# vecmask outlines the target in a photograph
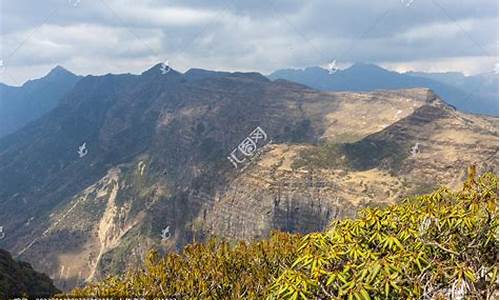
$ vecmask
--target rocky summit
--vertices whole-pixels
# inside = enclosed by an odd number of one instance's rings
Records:
[[[388,205],[405,196],[430,191],[438,185],[461,186],[469,165],[476,165],[479,172],[489,171],[498,172],[498,118],[459,112],[443,101],[432,90],[421,88],[366,92],[322,92],[284,80],[272,81],[257,73],[232,73],[191,70],[183,74],[172,70],[166,73],[158,65],[140,75],[84,76],[61,100],[57,107],[22,129],[0,140],[0,221],[4,234],[0,246],[49,275],[60,289],[65,290],[135,267],[141,263],[147,250],[153,247],[167,252],[176,251],[191,241],[202,241],[213,235],[234,239],[258,239],[268,236],[273,229],[304,233],[322,230],[333,220],[353,216],[360,207]]]

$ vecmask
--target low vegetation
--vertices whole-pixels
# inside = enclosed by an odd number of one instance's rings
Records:
[[[72,296],[113,296],[122,295],[170,297],[181,299],[491,299],[498,296],[498,177],[489,173],[476,179],[472,171],[461,192],[453,192],[443,187],[431,194],[409,198],[386,208],[368,208],[361,211],[356,219],[337,220],[323,233],[313,233],[303,236],[285,233],[274,233],[269,239],[248,243],[242,242],[235,244],[213,239],[203,244],[188,245],[183,251],[160,258],[155,250],[149,253],[143,270],[134,271],[119,277],[111,277],[103,281],[71,292]]]
[[[373,138],[369,138],[351,143],[332,143],[326,142],[312,148],[302,151],[299,156],[293,164],[294,169],[303,167],[313,169],[322,168],[339,168],[355,170],[366,170],[378,167],[383,167],[392,170],[397,170],[403,160],[409,156],[410,145],[403,145],[382,139]]]

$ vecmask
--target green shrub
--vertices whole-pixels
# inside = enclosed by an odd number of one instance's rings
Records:
[[[487,173],[476,182],[470,177],[462,192],[454,193],[444,188],[432,194],[412,198],[384,209],[364,209],[356,220],[335,221],[325,233],[310,234],[304,237],[298,250],[299,258],[279,276],[272,286],[271,298],[334,299],[460,299],[464,298],[487,299],[498,289],[497,283],[498,265],[498,177]]]

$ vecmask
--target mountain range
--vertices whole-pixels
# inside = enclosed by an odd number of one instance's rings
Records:
[[[269,79],[285,79],[306,85],[324,91],[369,91],[389,89],[421,88],[423,87],[431,89],[451,105],[464,112],[486,114],[498,116],[499,103],[498,84],[498,73],[493,72],[470,76],[466,76],[461,73],[454,72],[444,73],[435,73],[413,72],[401,73],[387,70],[373,64],[357,63],[346,69],[330,71],[319,67],[310,67],[303,69],[293,69],[277,70],[269,75]]]
[[[319,67],[311,67],[301,70],[295,69],[278,70],[267,76],[272,80],[283,79],[306,85],[310,87],[324,91],[370,91],[390,89],[423,88],[431,89],[448,103],[465,112],[484,114],[498,116],[498,74],[493,72],[470,76],[466,76],[459,72],[437,73],[414,72],[400,73],[386,70],[374,64],[357,63],[344,70],[337,70],[332,74],[328,71]],[[48,112],[57,106],[61,97],[73,88],[76,82],[83,77],[76,75],[60,66],[56,66],[45,76],[39,79],[30,80],[21,86],[10,86],[0,82],[0,138],[19,129]],[[193,69],[185,75],[191,79],[202,79],[206,76],[225,76],[229,72],[216,72],[199,69]]]
[[[81,77],[74,74],[59,66],[57,66],[42,78],[28,81],[19,87],[10,86],[0,83],[0,138],[21,128],[28,123],[35,120],[44,114],[56,107],[60,98],[70,90]]]
[[[53,98],[54,107],[20,129],[0,139],[0,223],[5,233],[0,245],[54,279],[56,287],[65,290],[135,267],[141,263],[147,250],[153,247],[166,252],[176,251],[191,241],[201,241],[212,235],[233,239],[253,239],[265,237],[274,229],[292,232],[311,232],[321,230],[334,219],[354,216],[360,207],[387,205],[409,195],[429,191],[440,185],[458,187],[465,177],[467,166],[474,164],[480,172],[491,171],[498,172],[498,117],[470,114],[458,111],[429,88],[411,88],[365,92],[337,92],[323,91],[282,79],[272,80],[258,73],[218,72],[196,69],[181,73],[174,70],[165,73],[159,64],[138,75],[126,74],[82,77],[64,93]]]

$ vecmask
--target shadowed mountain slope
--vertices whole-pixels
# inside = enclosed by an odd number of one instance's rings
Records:
[[[467,165],[485,163],[483,169],[498,169],[498,139],[498,118],[464,114],[456,111],[427,89],[412,89],[364,93],[348,92],[319,92],[298,84],[282,80],[272,81],[257,73],[230,73],[195,70],[182,74],[173,70],[163,75],[158,65],[140,75],[87,76],[81,79],[62,99],[57,107],[21,130],[0,140],[0,218],[6,234],[0,245],[50,275],[63,290],[139,265],[150,246],[173,252],[192,240],[203,240],[212,235],[241,239],[263,238],[273,229],[298,232],[309,232],[323,229],[333,219],[351,216],[361,207],[391,203],[403,195],[434,187],[434,183],[443,184],[460,182]],[[251,148],[243,148],[255,154],[251,162],[236,169],[226,157],[258,126],[266,132],[268,145],[258,144],[258,154]],[[417,142],[422,145],[416,157],[410,153]]]
[[[45,76],[39,79],[28,81],[20,87],[14,87],[3,84],[0,84],[0,138],[21,128],[31,121],[35,120],[58,105],[61,97],[67,92],[72,89],[75,84],[81,77],[70,72],[59,66],[57,66]]]
[[[40,274],[32,269],[31,265],[25,262],[15,261],[7,251],[0,249],[0,298],[5,299],[16,297],[29,296],[48,297],[60,292],[59,290],[55,288],[50,278],[44,274]]]

